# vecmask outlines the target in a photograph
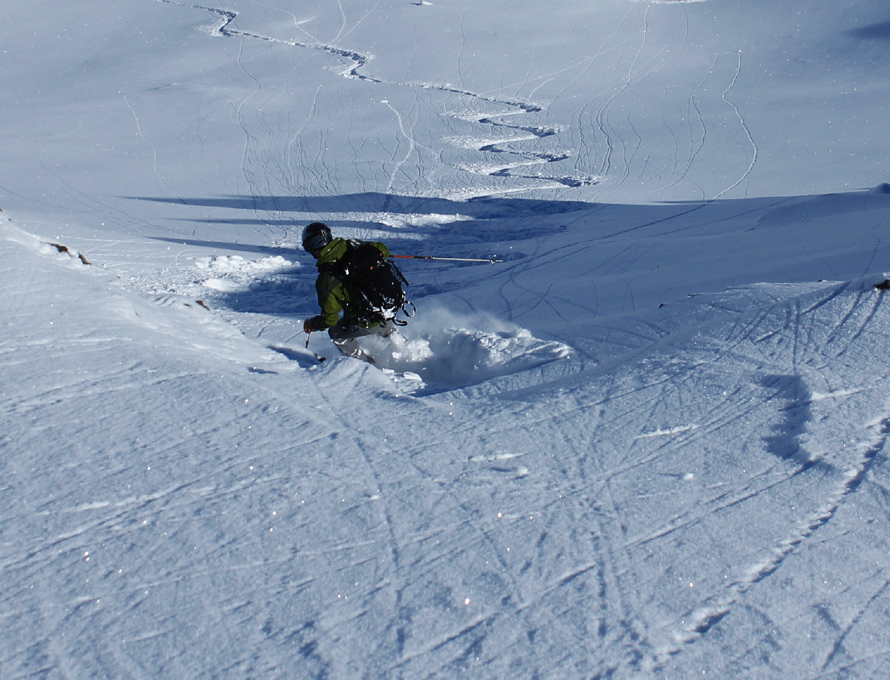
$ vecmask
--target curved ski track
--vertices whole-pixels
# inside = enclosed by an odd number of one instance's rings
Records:
[[[549,152],[523,151],[513,148],[513,144],[525,141],[546,138],[557,134],[559,130],[553,127],[536,125],[516,125],[498,120],[512,115],[541,113],[544,109],[540,106],[518,100],[493,97],[447,85],[385,81],[363,72],[371,57],[352,50],[345,49],[331,44],[284,40],[230,27],[238,16],[237,12],[203,5],[182,3],[175,0],[156,0],[163,3],[205,11],[217,18],[219,23],[213,30],[214,34],[227,37],[252,39],[321,51],[346,61],[350,65],[339,74],[344,77],[372,83],[443,92],[456,95],[477,101],[515,109],[511,113],[483,115],[469,119],[488,128],[508,131],[518,136],[504,141],[480,142],[475,148],[480,152],[488,154],[505,154],[519,159],[511,162],[465,167],[466,171],[498,177],[531,180],[543,183],[538,189],[566,187],[580,187],[598,183],[598,178],[581,174],[573,175],[548,176],[539,174],[520,174],[518,168],[556,163],[570,158],[573,154],[569,152]]]

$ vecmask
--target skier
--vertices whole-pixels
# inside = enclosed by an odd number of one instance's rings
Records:
[[[345,280],[348,268],[344,271],[341,261],[350,249],[363,243],[333,237],[330,229],[325,223],[313,222],[302,231],[302,247],[316,259],[319,274],[315,284],[321,313],[306,320],[303,328],[306,333],[327,330],[336,347],[343,355],[372,363],[373,359],[360,347],[356,338],[373,335],[388,337],[396,330],[392,319],[362,304],[362,293]],[[370,242],[385,258],[390,257],[390,251],[384,243]]]

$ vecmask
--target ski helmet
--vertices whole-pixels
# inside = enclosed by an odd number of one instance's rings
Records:
[[[332,234],[330,229],[326,224],[319,222],[315,222],[305,227],[302,233],[302,244],[304,249],[310,253],[323,248],[332,241]]]

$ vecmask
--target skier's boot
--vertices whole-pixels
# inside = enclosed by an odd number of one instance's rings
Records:
[[[355,339],[345,339],[343,340],[334,340],[334,344],[343,355],[351,358],[355,358],[373,365],[375,364],[373,357],[366,353]]]

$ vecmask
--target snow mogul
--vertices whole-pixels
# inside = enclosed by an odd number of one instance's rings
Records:
[[[409,317],[406,306],[414,307],[407,299],[403,287],[409,285],[400,271],[389,259],[392,255],[384,243],[334,238],[329,227],[320,221],[306,226],[302,234],[302,247],[315,258],[319,274],[315,284],[321,313],[306,320],[303,329],[307,334],[325,329],[342,355],[373,363],[373,358],[362,349],[356,338],[375,335],[386,338],[408,322],[395,317],[401,310]]]

